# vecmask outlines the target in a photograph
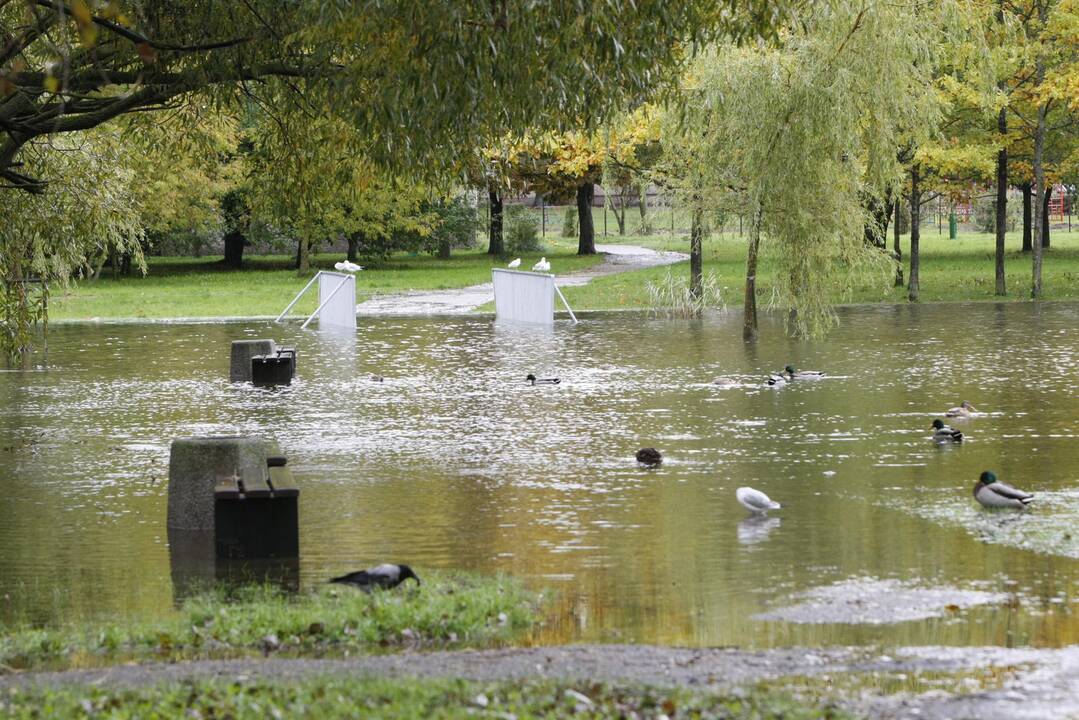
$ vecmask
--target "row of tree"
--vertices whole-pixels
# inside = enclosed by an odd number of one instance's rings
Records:
[[[145,239],[193,229],[224,235],[227,262],[238,267],[249,236],[260,233],[293,238],[302,271],[313,247],[327,239],[348,238],[350,254],[392,251],[402,239],[446,252],[469,219],[452,200],[468,187],[485,192],[490,203],[490,253],[501,254],[502,197],[526,188],[578,206],[579,252],[595,252],[591,207],[595,182],[629,191],[655,183],[691,210],[691,287],[700,289],[705,214],[719,210],[747,218],[746,335],[756,333],[756,269],[759,253],[772,253],[779,269],[775,300],[789,309],[796,331],[818,334],[832,322],[831,287],[870,272],[889,282],[897,274],[898,248],[886,251],[887,227],[904,198],[912,218],[909,294],[918,298],[918,219],[924,203],[940,194],[959,198],[991,183],[997,186],[997,292],[1004,294],[1003,237],[1008,185],[1022,185],[1034,199],[1034,235],[1041,236],[1049,185],[1077,167],[1074,122],[1079,103],[1079,0],[961,0],[879,3],[857,0],[729,0],[720,4],[698,0],[533,3],[528,0],[343,2],[251,0],[238,4],[193,0],[183,7],[132,0],[19,0],[0,5],[0,205],[8,222],[0,231],[4,349],[24,349],[47,304],[31,302],[31,278],[62,282],[118,253],[140,265]],[[1042,244],[1032,243],[1032,297],[1041,295]]]

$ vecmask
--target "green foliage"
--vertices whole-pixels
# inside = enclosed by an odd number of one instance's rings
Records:
[[[677,277],[669,271],[658,281],[650,281],[646,283],[648,310],[653,316],[686,319],[700,317],[706,309],[722,309],[724,305],[719,283],[714,273],[704,273],[698,293],[693,292],[689,278],[681,274]]]
[[[343,678],[317,678],[240,681],[202,680],[137,689],[67,688],[37,687],[0,698],[0,712],[11,718],[106,716],[112,718],[226,718],[245,719],[317,717],[332,720],[339,718],[468,718],[489,716],[507,718],[548,718],[580,716],[594,720],[675,717],[739,720],[845,720],[851,716],[828,702],[800,701],[782,693],[763,691],[740,692],[734,695],[669,688],[542,680],[490,682],[456,680]]]
[[[27,171],[57,174],[47,202],[27,193],[0,191],[0,214],[5,220],[0,226],[0,282],[4,283],[0,299],[0,356],[12,359],[31,348],[34,323],[45,323],[48,295],[58,287],[66,287],[74,275],[110,252],[130,253],[138,267],[143,267],[141,244],[144,238],[139,212],[139,200],[134,187],[136,176],[121,158],[119,138],[113,132],[101,131],[57,140],[51,148],[32,148],[23,154]],[[49,287],[31,293],[24,281],[33,278],[45,280]]]
[[[19,668],[53,667],[77,664],[89,656],[104,664],[134,660],[231,657],[272,652],[321,654],[371,650],[386,647],[484,647],[508,641],[527,629],[534,622],[537,598],[512,579],[423,572],[424,584],[368,594],[347,586],[324,586],[307,594],[289,595],[277,589],[259,586],[243,588],[231,596],[219,591],[187,600],[176,616],[148,623],[127,622],[42,629],[26,627],[6,630],[0,637],[0,666]]]
[[[503,218],[503,228],[506,255],[519,255],[544,251],[539,233],[537,216],[528,208],[521,205],[508,205],[504,207]]]
[[[929,134],[939,117],[931,77],[942,38],[933,28],[946,25],[952,5],[933,6],[938,18],[928,23],[924,7],[845,1],[805,7],[780,46],[735,47],[726,44],[700,56],[687,75],[685,112],[668,119],[668,136],[681,139],[664,153],[668,175],[680,177],[681,204],[714,203],[738,210],[760,226],[763,254],[780,268],[773,290],[773,303],[793,310],[794,330],[801,334],[820,334],[834,322],[829,299],[835,281],[848,286],[868,273],[885,283],[892,278],[887,254],[866,246],[863,230],[870,219],[863,208],[864,193],[882,198],[898,183],[902,173],[896,150],[912,137]]]
[[[572,205],[565,208],[561,232],[561,236],[567,238],[574,238],[578,236],[577,221],[578,212],[576,207]]]

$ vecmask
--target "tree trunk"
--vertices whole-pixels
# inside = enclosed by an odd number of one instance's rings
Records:
[[[310,248],[308,239],[305,237],[301,237],[298,242],[297,259],[297,269],[299,275],[304,275],[308,273],[310,269]]]
[[[1027,182],[1022,185],[1023,197],[1023,221],[1022,244],[1022,252],[1032,252],[1032,200],[1033,188],[1032,183]]]
[[[904,274],[902,262],[902,256],[900,236],[900,218],[902,210],[902,205],[901,198],[897,198],[894,207],[893,239],[894,243],[893,250],[893,256],[896,263],[896,274],[894,283],[894,287],[903,287],[904,283]]]
[[[348,244],[346,257],[349,262],[357,263],[357,260],[359,247],[361,238],[359,233],[352,233],[347,236],[347,242]]]
[[[1051,197],[1054,188],[1050,184],[1045,187],[1044,198],[1042,204],[1042,219],[1041,246],[1044,250],[1050,248],[1050,214],[1049,209]]]
[[[760,210],[755,215],[756,219],[751,228],[747,257],[744,303],[743,340],[754,341],[758,338],[758,326],[756,296],[756,280],[760,232]]]
[[[702,251],[703,229],[703,210],[697,205],[693,211],[691,224],[690,245],[690,293],[692,298],[699,301],[702,296],[703,289],[703,262]]]
[[[995,216],[995,294],[999,296],[1006,296],[1005,255],[1005,236],[1007,228],[1007,190],[1008,186],[1007,149],[1003,145],[998,152],[997,160]],[[1007,110],[1003,108],[999,111],[997,127],[1003,144],[1007,128]]]
[[[244,248],[246,244],[246,239],[243,234],[237,230],[231,230],[224,235],[224,265],[229,268],[238,270],[242,268],[243,256]]]
[[[1042,296],[1042,247],[1041,238],[1043,225],[1046,221],[1044,208],[1046,204],[1041,201],[1046,196],[1045,188],[1044,150],[1046,131],[1047,104],[1043,103],[1037,107],[1037,121],[1034,138],[1034,155],[1033,160],[1034,188],[1039,197],[1036,205],[1033,229],[1033,237],[1040,240],[1032,243],[1032,274],[1031,297],[1036,300]],[[1035,87],[1041,87],[1045,78],[1045,63],[1040,50],[1036,64]],[[1044,7],[1039,12],[1042,27],[1045,27],[1045,15],[1047,11]]]
[[[490,213],[488,254],[496,256],[504,255],[503,224],[503,201],[500,192],[494,189],[489,189],[489,203]]]
[[[449,238],[444,238],[439,241],[437,256],[440,259],[447,260],[451,258],[451,242]]]
[[[592,204],[594,196],[594,185],[590,181],[577,186],[576,201],[578,212],[579,240],[578,255],[590,255],[596,253],[594,238],[594,227],[592,213]]]
[[[911,210],[910,257],[910,267],[908,285],[908,301],[917,302],[919,298],[919,280],[920,262],[919,251],[921,218],[920,213],[921,202],[920,175],[920,165],[916,162],[911,168],[911,192],[910,196]]]
[[[647,216],[647,185],[642,185],[639,190],[638,197],[638,206],[640,218],[640,235],[651,235],[651,228]]]

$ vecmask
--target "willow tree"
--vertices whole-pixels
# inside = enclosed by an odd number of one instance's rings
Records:
[[[93,257],[111,251],[131,254],[137,266],[142,266],[141,243],[143,236],[135,172],[125,165],[117,133],[100,131],[86,135],[59,139],[49,148],[30,147],[22,156],[21,171],[55,176],[46,204],[30,193],[0,192],[0,268],[2,295],[0,302],[0,354],[13,361],[30,348],[34,324],[46,324],[50,283],[63,285]]]
[[[683,141],[694,147],[707,193],[738,193],[750,222],[744,335],[756,337],[756,292],[751,292],[759,250],[771,258],[776,269],[772,302],[788,309],[793,332],[804,335],[820,334],[836,321],[831,306],[837,288],[849,288],[853,278],[875,270],[884,284],[892,278],[892,260],[884,250],[865,244],[865,227],[875,222],[863,201],[867,195],[883,199],[899,182],[902,171],[896,151],[912,135],[925,135],[938,119],[931,82],[938,38],[924,16],[929,12],[921,3],[865,3],[842,0],[802,11],[787,28],[781,45],[745,47],[719,45],[695,62],[686,77]]]

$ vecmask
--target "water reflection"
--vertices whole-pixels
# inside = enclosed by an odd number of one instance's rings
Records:
[[[822,344],[786,339],[780,319],[765,327],[758,345],[743,344],[737,319],[722,317],[691,323],[626,316],[592,316],[536,333],[498,326],[486,319],[363,319],[356,334],[345,338],[265,323],[173,326],[65,326],[52,329],[49,372],[0,373],[0,620],[164,612],[183,585],[171,565],[165,530],[165,487],[169,442],[180,435],[250,434],[278,442],[302,488],[299,583],[305,586],[377,561],[511,573],[557,591],[551,616],[536,641],[611,640],[749,646],[826,643],[1062,644],[1079,642],[1077,611],[1079,420],[1074,364],[1079,357],[1079,305],[844,308],[841,327]],[[1016,594],[1019,607],[981,606],[953,616],[888,626],[816,625],[750,620],[805,591],[859,576]],[[229,342],[269,336],[300,351],[294,385],[271,391],[227,383]],[[980,511],[969,491],[984,468],[1039,495],[1038,508],[1007,523]],[[987,414],[962,424],[969,441],[941,453],[928,438],[931,419],[965,398]],[[783,502],[781,514],[750,522],[733,496],[740,485],[760,487]],[[828,370],[829,379],[763,391],[759,379],[787,364]],[[642,472],[633,456],[642,445],[662,450],[664,465]],[[526,373],[561,376],[559,386],[529,387]]]
[[[766,541],[771,533],[778,528],[781,523],[781,519],[777,517],[771,517],[763,515],[753,515],[738,523],[737,534],[738,542],[745,546],[752,546]]]

